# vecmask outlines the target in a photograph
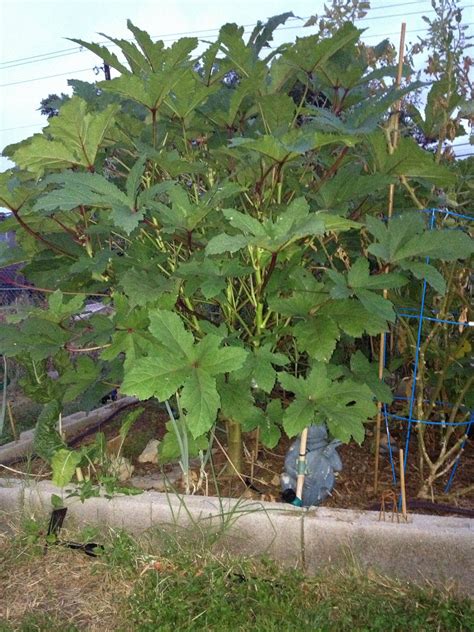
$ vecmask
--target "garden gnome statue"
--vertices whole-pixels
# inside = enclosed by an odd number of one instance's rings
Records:
[[[302,498],[302,506],[318,505],[330,495],[335,483],[335,473],[342,469],[342,463],[336,449],[342,442],[337,440],[328,441],[328,434],[325,425],[313,425],[308,428],[305,475]],[[285,458],[285,469],[281,476],[282,497],[285,501],[290,503],[294,502],[298,469],[298,462],[300,443],[300,436],[292,444]]]

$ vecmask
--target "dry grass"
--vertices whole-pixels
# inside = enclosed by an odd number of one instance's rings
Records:
[[[166,632],[211,630],[215,632],[280,632],[299,629],[303,632],[352,632],[357,629],[378,632],[460,632],[474,629],[474,610],[470,601],[458,599],[448,590],[439,591],[398,582],[361,569],[348,559],[347,569],[309,577],[296,570],[283,570],[269,560],[243,560],[215,554],[199,546],[195,533],[192,540],[185,534],[150,533],[138,541],[123,532],[108,531],[76,533],[61,529],[61,538],[99,541],[106,547],[102,558],[89,558],[81,552],[51,545],[44,555],[44,523],[33,522],[23,515],[23,520],[2,531],[4,521],[0,527],[0,632],[44,632],[115,631]]]
[[[30,543],[20,547],[17,539],[10,543],[11,535],[0,534],[0,625],[7,624],[16,629],[28,615],[42,615],[53,621],[57,621],[79,630],[98,631],[104,632],[121,629],[120,625],[122,608],[132,589],[132,583],[116,573],[112,576],[104,563],[79,552],[59,547],[50,547],[45,555],[41,547],[32,547]]]

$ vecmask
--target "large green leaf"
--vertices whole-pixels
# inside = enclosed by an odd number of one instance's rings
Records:
[[[360,337],[365,333],[373,336],[387,330],[388,326],[386,320],[376,312],[368,311],[362,303],[355,299],[349,298],[330,302],[322,307],[319,313],[328,316],[336,322],[341,330],[351,336],[356,337]]]
[[[398,288],[406,284],[408,280],[403,275],[395,273],[381,274],[370,274],[369,269],[369,261],[365,258],[359,257],[354,263],[348,273],[347,278],[348,285],[354,289],[361,289],[374,290]]]
[[[337,342],[340,337],[340,331],[338,326],[330,317],[323,315],[315,315],[317,316],[296,323],[293,330],[300,351],[306,351],[311,358],[320,361],[329,361],[335,349]]]
[[[127,270],[124,274],[120,276],[120,284],[124,292],[127,296],[132,307],[136,305],[145,306],[151,304],[169,310],[173,308],[177,300],[179,291],[179,280],[172,278],[167,278],[151,263],[149,268],[145,269],[137,269],[133,267]]]
[[[284,52],[283,57],[285,62],[303,70],[307,73],[311,73],[319,68],[323,68],[326,62],[341,49],[356,42],[360,35],[361,31],[355,28],[355,26],[347,22],[331,38],[323,39],[318,35],[314,35],[297,39],[294,45]]]
[[[379,379],[378,374],[378,363],[371,363],[359,349],[355,354],[352,355],[350,362],[351,371],[356,381],[367,385],[375,397],[381,402],[389,404],[393,399],[391,391],[389,386]]]
[[[198,343],[195,348],[195,355],[194,366],[204,370],[211,375],[216,375],[237,370],[242,366],[247,356],[247,352],[243,349],[239,347],[230,347],[218,348],[223,340],[219,337],[208,334],[205,338]]]
[[[0,204],[7,209],[11,209],[18,210],[31,198],[37,194],[37,185],[30,179],[20,176],[13,170],[8,170],[0,174]]]
[[[177,69],[173,68],[168,68],[142,77],[135,75],[123,75],[108,81],[100,82],[99,86],[102,90],[116,94],[123,98],[132,100],[142,105],[152,112],[155,112],[160,108],[164,101],[172,91],[180,82],[188,72],[186,68]]]
[[[198,255],[180,266],[176,273],[177,277],[182,278],[186,280],[186,291],[191,297],[198,289],[207,300],[215,297],[226,288],[227,284],[229,278],[246,276],[252,269],[247,266],[242,266],[238,261],[229,259],[225,260],[218,260]]]
[[[206,254],[210,255],[221,254],[226,252],[233,253],[238,251],[247,246],[249,242],[249,239],[242,235],[231,236],[225,233],[221,233],[210,240],[206,247]]]
[[[149,330],[153,335],[166,349],[170,354],[192,360],[194,356],[193,350],[194,340],[192,333],[186,330],[180,317],[174,312],[163,310],[154,310],[149,313],[150,325]]]
[[[368,248],[369,252],[390,263],[397,263],[406,261],[412,258],[427,257],[444,260],[467,259],[474,251],[474,245],[471,239],[462,230],[450,229],[438,229],[428,230],[425,226],[421,213],[405,213],[392,219],[385,225],[380,220],[370,217],[366,219],[367,228],[377,239],[377,243],[370,244]]]
[[[396,318],[392,303],[386,299],[384,297],[369,290],[363,289],[355,290],[355,295],[360,301],[367,311],[368,313],[372,313],[390,322],[394,322]]]
[[[17,165],[30,171],[36,175],[40,176],[44,173],[45,169],[60,169],[78,166],[87,166],[83,164],[83,156],[79,156],[72,151],[67,145],[58,140],[51,140],[40,134],[35,134],[28,143],[22,144],[14,153],[13,158]]]
[[[66,449],[61,448],[55,452],[51,460],[51,466],[53,474],[52,479],[53,484],[59,487],[63,487],[69,483],[74,475],[77,468],[82,459],[81,453]]]
[[[397,148],[391,154],[388,150],[385,137],[380,130],[370,135],[370,140],[375,169],[380,172],[389,175],[401,176],[426,182],[428,186],[448,187],[454,184],[456,180],[456,175],[452,170],[435,162],[434,156],[420,147],[413,138],[401,137]]]
[[[391,302],[372,290],[376,289],[400,287],[408,281],[404,276],[396,273],[392,273],[379,275],[370,275],[369,268],[369,263],[367,259],[360,257],[354,263],[348,273],[343,274],[330,269],[326,273],[334,284],[330,291],[331,296],[336,299],[347,299],[353,295],[360,301],[367,311],[367,312],[389,321],[395,321],[395,314]]]
[[[131,20],[127,20],[127,27],[133,34],[152,70],[155,71],[159,70],[163,62],[163,50],[164,46],[162,41],[158,41],[154,42],[148,33],[140,29],[133,24]]]
[[[429,257],[449,261],[459,259],[468,259],[474,252],[474,242],[468,235],[461,230],[452,229],[454,230],[434,230],[424,233],[421,238],[413,237],[409,240],[400,246],[392,260],[394,263],[411,257]]]
[[[306,398],[296,398],[285,410],[283,417],[283,427],[286,433],[290,438],[302,432],[302,430],[312,424],[315,419],[316,406],[313,402]]]
[[[257,427],[263,418],[263,414],[261,410],[255,406],[255,402],[251,391],[248,382],[236,380],[228,381],[219,378],[218,383],[218,389],[221,401],[221,409],[220,414],[223,419],[231,419],[240,423],[245,431],[251,431]]]
[[[129,234],[136,228],[143,217],[144,210],[136,207],[135,195],[131,199],[116,186],[99,174],[93,173],[79,173],[66,172],[52,175],[47,178],[47,183],[59,185],[59,187],[45,194],[36,202],[34,210],[42,213],[49,214],[59,211],[71,211],[80,206],[87,206],[105,209],[110,209],[113,223]]]
[[[157,202],[151,204],[152,209],[156,211],[156,216],[159,221],[167,232],[173,232],[177,230],[182,230],[189,233],[195,230],[202,222],[206,216],[214,210],[213,205],[201,203],[197,204],[195,200],[191,201],[187,191],[183,188],[176,185],[165,190],[172,205],[170,206]],[[148,192],[147,197],[150,197]],[[206,200],[210,202],[213,200]]]
[[[221,347],[222,337],[212,334],[206,334],[196,345],[192,334],[184,328],[184,325],[178,314],[164,310],[152,310],[149,315],[150,323],[149,329],[157,345],[148,349],[149,356],[125,363],[125,377],[121,388],[122,392],[144,399],[154,396],[163,401],[181,391],[181,404],[186,410],[186,422],[193,437],[198,437],[208,430],[215,421],[220,404],[220,400],[214,376],[239,369],[245,361],[247,354],[245,350],[237,346]]]
[[[444,278],[436,268],[430,264],[412,261],[403,261],[398,263],[400,267],[412,273],[414,277],[420,280],[426,280],[431,287],[440,294],[444,296],[446,289],[446,282]]]
[[[266,407],[265,415],[263,420],[259,425],[259,437],[264,446],[265,446],[272,450],[279,442],[281,435],[280,427],[282,423],[283,413],[281,402],[277,399],[273,399]]]
[[[279,378],[283,387],[295,394],[295,399],[285,411],[283,421],[285,430],[290,437],[299,433],[307,426],[316,421],[320,423],[326,423],[332,436],[344,442],[348,442],[352,437],[361,444],[364,437],[364,430],[363,423],[373,416],[376,411],[371,390],[366,386],[348,379],[330,379],[326,364],[316,363],[306,379],[301,378],[297,379],[287,374],[280,374]],[[335,377],[341,372],[337,370],[333,372]]]
[[[283,353],[275,353],[271,351],[271,344],[267,344],[260,347],[256,347],[252,352],[248,354],[247,359],[243,367],[235,373],[237,379],[248,382],[246,384],[252,384],[254,388],[262,390],[268,394],[272,391],[277,375],[274,365],[279,366],[283,366],[288,363],[288,359]]]
[[[238,147],[253,151],[270,158],[278,163],[282,163],[292,160],[309,151],[319,149],[328,145],[336,144],[340,144],[348,146],[354,146],[358,141],[357,137],[349,135],[331,134],[320,132],[301,130],[292,130],[278,138],[271,135],[263,135],[257,139],[251,138],[234,138],[231,143],[231,147]]]
[[[373,418],[376,413],[376,407],[373,401],[372,393],[368,386],[347,380],[341,382],[334,382],[318,402],[318,411],[324,415],[325,421],[332,436],[344,442],[348,442],[353,438],[357,443],[361,444],[366,436],[363,424]]]
[[[175,394],[181,387],[189,374],[189,370],[181,357],[177,358],[164,353],[159,357],[155,356],[151,357],[139,358],[126,367],[124,379],[120,389],[122,393],[138,397],[142,401],[156,396],[160,401],[164,401],[175,395]]]
[[[113,124],[117,106],[109,106],[101,112],[88,113],[86,101],[78,97],[73,97],[62,106],[59,115],[50,119],[49,125],[44,131],[43,135],[35,134],[29,143],[23,145],[13,154],[14,162],[39,176],[43,174],[46,169],[58,169],[78,166],[93,169],[98,150],[102,145],[106,134]]]
[[[183,387],[181,398],[181,404],[186,411],[187,423],[193,437],[195,438],[203,434],[209,430],[215,422],[220,403],[220,399],[217,391],[215,378],[210,375],[207,371],[197,368],[191,374],[186,380]]]
[[[23,348],[33,361],[38,361],[53,355],[63,347],[70,337],[70,334],[57,324],[35,317],[31,317],[23,322],[21,329],[21,334],[18,335],[18,347]]]
[[[288,19],[295,16],[292,12],[285,12],[285,13],[271,17],[264,23],[258,21],[253,30],[249,38],[247,46],[252,47],[256,54],[260,53],[262,48],[270,46],[269,42],[273,40],[273,36],[274,32],[281,24],[285,24]]]
[[[84,40],[80,39],[76,39],[68,38],[73,42],[77,43],[79,46],[83,47],[97,55],[98,57],[111,67],[117,70],[123,74],[128,74],[130,73],[129,69],[120,62],[115,54],[110,52],[106,47],[98,44],[85,42]]]
[[[196,117],[198,107],[202,107],[209,97],[219,89],[219,85],[209,86],[204,85],[196,72],[189,70],[181,78],[179,83],[175,85],[171,94],[165,99],[164,103],[171,113],[184,121],[188,124]]]
[[[35,205],[34,210],[46,213],[51,213],[57,210],[70,211],[80,205],[108,208],[114,205],[129,205],[129,198],[111,182],[100,175],[95,173],[66,172],[60,174],[56,174],[48,177],[45,183],[58,185],[61,187],[48,192],[40,198]]]
[[[101,370],[101,365],[88,356],[82,356],[77,359],[76,367],[72,367],[61,376],[60,383],[65,386],[64,402],[70,402],[74,400],[91,386],[96,383],[100,376]]]
[[[210,241],[207,248],[208,254],[215,254],[220,244],[225,243],[228,251],[232,251],[228,244],[236,243],[235,251],[248,244],[272,252],[277,252],[297,240],[310,235],[323,234],[325,229],[325,221],[319,214],[309,212],[309,204],[303,196],[292,201],[288,206],[285,211],[277,215],[274,220],[269,218],[261,222],[251,216],[232,209],[224,209],[223,213],[232,227],[242,232],[245,237],[238,235],[231,237],[220,235]]]

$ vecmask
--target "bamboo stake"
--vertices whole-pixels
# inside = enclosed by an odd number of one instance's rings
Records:
[[[308,428],[306,427],[301,433],[299,454],[297,471],[298,471],[297,479],[296,492],[296,497],[292,504],[295,504],[301,506],[302,502],[303,489],[305,477],[306,459],[306,450],[307,442]]]
[[[374,482],[374,492],[377,492],[378,486],[380,454],[381,425],[382,419],[382,402],[378,401],[377,406],[375,449]],[[399,118],[401,102],[397,101],[392,112],[389,123],[392,129],[390,134],[389,153],[392,154],[398,144],[399,130]],[[406,29],[406,24],[404,21],[401,25],[397,74],[395,84],[398,88],[402,79]],[[385,351],[385,336],[382,332],[380,336],[379,355],[379,364],[378,377],[381,382],[383,378]],[[393,211],[395,188],[395,184],[390,184],[388,198],[388,217],[392,217]],[[388,294],[387,289],[384,289],[383,296],[386,300]],[[391,337],[390,349],[392,349],[393,345],[393,338]],[[387,266],[385,272],[389,271]]]
[[[16,424],[14,419],[11,405],[10,401],[7,401],[7,408],[10,425],[12,433],[12,435],[15,441],[18,441],[19,438],[18,433],[16,428]]]
[[[258,426],[255,432],[255,442],[254,447],[251,454],[251,469],[250,480],[253,484],[254,474],[254,467],[256,462],[258,458],[259,444],[259,428]]]
[[[399,454],[400,479],[401,494],[402,506],[402,515],[405,522],[407,522],[407,511],[406,496],[405,479],[404,458],[404,454],[403,449],[399,449]]]
[[[62,418],[62,413],[59,413],[58,424],[58,433],[63,440],[65,440],[65,434],[63,433]]]
[[[255,443],[254,450],[255,450],[254,454],[255,462],[258,458],[259,448],[259,441],[260,429],[261,428],[257,427],[255,433]]]

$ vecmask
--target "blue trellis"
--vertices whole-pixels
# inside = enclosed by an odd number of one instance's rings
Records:
[[[417,319],[418,323],[416,339],[415,354],[413,365],[413,376],[410,397],[397,397],[393,399],[408,401],[409,407],[408,416],[397,415],[391,412],[386,404],[383,405],[383,412],[388,441],[387,442],[392,473],[394,484],[398,483],[395,464],[390,438],[390,419],[406,422],[407,426],[405,438],[404,461],[404,469],[406,470],[413,424],[417,424],[449,426],[465,426],[467,435],[474,423],[474,411],[472,411],[468,420],[463,422],[451,422],[417,419],[413,417],[419,362],[420,348],[422,340],[423,325],[424,321],[437,322],[453,326],[473,327],[474,323],[456,320],[440,319],[435,316],[425,316],[425,308],[427,289],[427,282],[424,278],[422,288],[419,311],[415,311],[410,308],[400,308],[397,313],[398,317]],[[429,230],[436,229],[436,219],[439,214],[457,219],[474,221],[474,217],[445,210],[435,209],[424,209],[419,211],[430,214],[429,225]],[[460,447],[460,452],[453,465],[444,492],[449,492],[467,440],[465,438]],[[451,404],[444,402],[435,402],[445,405],[451,406]],[[428,265],[431,259],[427,256],[425,261]],[[387,361],[384,357],[384,366]],[[385,344],[385,351],[388,346]]]

